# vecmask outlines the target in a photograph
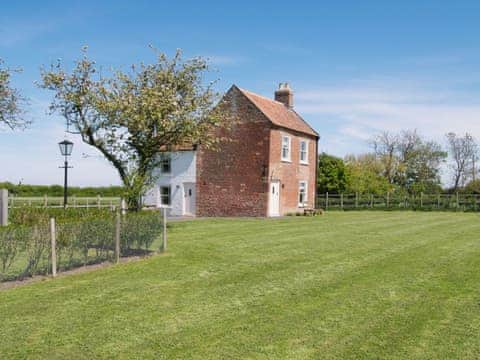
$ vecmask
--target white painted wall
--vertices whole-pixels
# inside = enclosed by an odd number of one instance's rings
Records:
[[[160,187],[171,185],[171,207],[169,213],[170,216],[180,216],[184,214],[184,183],[196,183],[196,151],[180,151],[171,153],[171,174],[160,174],[156,181],[156,186],[147,193],[144,198],[144,204],[148,206],[153,206],[160,207]]]

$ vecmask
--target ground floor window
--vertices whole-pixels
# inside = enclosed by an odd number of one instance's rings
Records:
[[[160,189],[160,195],[161,205],[171,205],[171,187],[169,186],[161,186]]]
[[[298,198],[299,200],[299,206],[301,207],[306,206],[307,200],[307,182],[305,181],[300,181],[299,184],[298,194],[299,194]]]

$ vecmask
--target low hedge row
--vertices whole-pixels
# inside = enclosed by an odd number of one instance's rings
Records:
[[[59,271],[74,267],[113,259],[114,255],[116,223],[115,213],[101,212],[86,213],[76,218],[69,216],[59,217],[56,228],[56,241],[57,262]],[[25,217],[27,225],[10,225],[0,229],[0,281],[16,279],[34,275],[47,273],[51,267],[51,240],[48,219],[50,214],[39,214],[34,212]],[[121,217],[120,246],[121,256],[142,253],[151,252],[152,243],[160,236],[163,226],[159,213],[150,211],[131,213]]]

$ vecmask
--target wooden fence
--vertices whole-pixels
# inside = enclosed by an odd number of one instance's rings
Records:
[[[427,194],[409,195],[389,193],[383,194],[332,194],[326,193],[317,195],[316,203],[316,207],[328,210],[382,209],[395,210],[438,210],[461,211],[480,211],[480,194],[463,194],[459,193],[451,194]]]
[[[63,197],[51,197],[46,195],[42,197],[19,197],[10,195],[8,198],[8,207],[12,209],[26,206],[42,208],[59,208],[63,207]],[[116,208],[120,206],[121,200],[119,197],[103,197],[99,196],[93,197],[82,197],[70,196],[68,198],[67,207],[72,208]]]

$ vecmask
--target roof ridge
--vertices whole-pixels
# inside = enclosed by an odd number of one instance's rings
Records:
[[[278,104],[281,105],[286,106],[281,102],[276,100],[253,92],[242,88],[238,87],[239,90],[246,93],[259,97],[264,99]]]
[[[318,132],[301,116],[296,110],[292,109],[289,109],[294,112],[295,112],[295,113],[305,124],[307,126],[320,138],[320,136]]]
[[[319,135],[315,129],[311,126],[292,108],[287,107],[283,102],[277,101],[255,93],[237,86],[233,85],[244,96],[264,115],[269,122],[277,126],[280,126],[288,129],[315,136],[319,139]],[[285,116],[281,116],[282,112]],[[298,125],[294,125],[296,121]]]

